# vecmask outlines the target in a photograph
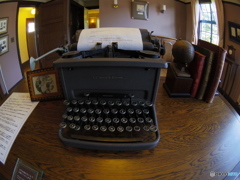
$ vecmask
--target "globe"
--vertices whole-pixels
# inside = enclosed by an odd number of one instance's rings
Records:
[[[192,44],[185,40],[177,40],[175,44],[173,46],[172,50],[172,54],[174,58],[174,62],[183,64],[187,64],[191,62],[193,60],[194,56],[194,48]]]

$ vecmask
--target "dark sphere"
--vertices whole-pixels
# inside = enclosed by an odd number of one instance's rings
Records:
[[[174,62],[179,63],[187,64],[191,62],[193,60],[194,56],[194,48],[192,44],[185,40],[177,40],[175,44],[173,46],[172,50],[172,54],[174,58]]]

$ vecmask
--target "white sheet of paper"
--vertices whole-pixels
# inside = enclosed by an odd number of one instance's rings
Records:
[[[31,101],[29,93],[12,93],[12,94],[0,107],[0,163],[1,161],[4,165],[5,164],[7,157],[12,146],[14,141],[16,138],[20,130],[33,110],[37,106],[38,102],[31,102]]]
[[[143,50],[143,45],[141,33],[139,29],[137,28],[98,28],[94,29],[86,29],[82,30],[80,35],[79,38],[77,48],[78,51],[83,51],[94,50],[97,43],[97,42],[101,42],[102,44],[102,48],[104,48],[109,45],[112,45],[112,42],[116,42],[118,43],[118,47],[119,49],[128,50],[136,50],[140,51]]]

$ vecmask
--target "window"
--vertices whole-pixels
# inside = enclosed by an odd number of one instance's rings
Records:
[[[200,8],[199,25],[199,38],[203,40],[207,41],[214,44],[218,44],[219,38],[218,31],[218,27],[216,21],[217,21],[216,16],[216,8],[211,4],[213,3],[202,3],[201,5],[200,3]]]

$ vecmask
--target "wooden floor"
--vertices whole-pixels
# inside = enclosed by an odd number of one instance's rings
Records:
[[[57,133],[61,115],[62,106],[61,101],[41,102],[36,108],[20,132],[9,154],[7,161],[5,165],[0,164],[0,180],[10,180],[17,158],[23,159],[44,170],[44,179],[49,180],[54,179],[65,179],[118,180],[148,180],[146,179],[165,180],[171,179],[178,180],[186,179],[193,180],[224,179],[226,176],[220,176],[210,177],[210,172],[231,172],[236,166],[240,160],[240,120],[238,114],[233,111],[221,96],[216,96],[212,104],[208,104],[202,101],[191,98],[169,98],[163,86],[164,78],[161,78],[156,103],[156,108],[161,138],[159,143],[156,148],[148,150],[133,152],[112,152],[84,150],[68,147],[62,144],[58,138]],[[22,81],[12,91],[27,91],[26,81]],[[234,180],[237,177],[227,177]]]

